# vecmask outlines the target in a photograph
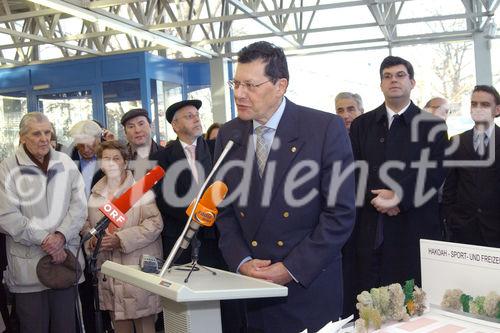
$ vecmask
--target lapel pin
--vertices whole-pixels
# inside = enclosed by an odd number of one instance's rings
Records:
[[[297,150],[297,149],[294,145],[291,149],[291,152],[295,153]]]

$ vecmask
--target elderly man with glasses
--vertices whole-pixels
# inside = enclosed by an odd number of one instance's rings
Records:
[[[288,65],[283,49],[267,42],[256,42],[242,49],[238,54],[238,62],[232,85],[238,117],[222,126],[217,137],[215,157],[219,156],[229,140],[235,142],[221,169],[228,171],[220,176],[229,188],[228,205],[219,215],[217,225],[220,232],[220,248],[231,270],[241,274],[288,286],[288,296],[284,298],[248,300],[247,305],[248,332],[297,332],[307,329],[317,331],[328,322],[340,318],[342,307],[342,283],[341,250],[351,231],[354,221],[354,175],[348,173],[343,181],[334,181],[334,170],[341,172],[350,166],[353,160],[349,139],[341,117],[298,105],[285,97],[289,81]]]
[[[157,160],[159,165],[167,171],[167,175],[154,187],[157,198],[157,204],[164,220],[163,241],[163,253],[167,257],[181,233],[188,218],[185,212],[190,202],[194,199],[198,189],[204,181],[212,166],[212,158],[207,144],[203,137],[203,131],[199,113],[199,109],[203,103],[199,100],[184,100],[171,105],[166,112],[167,121],[171,124],[178,137],[154,155],[153,159]],[[201,243],[199,263],[210,266],[224,267],[222,258],[218,249],[215,227],[201,229],[198,235]],[[183,264],[191,262],[191,246],[183,253],[175,264]]]

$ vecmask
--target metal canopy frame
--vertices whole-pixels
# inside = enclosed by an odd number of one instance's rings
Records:
[[[272,40],[283,46],[288,54],[312,54],[350,50],[364,50],[416,44],[461,40],[472,40],[474,33],[490,30],[490,38],[499,38],[493,17],[500,4],[500,0],[268,0],[99,0],[92,1],[77,0],[0,0],[0,67],[16,66],[57,60],[135,51],[155,51],[170,58],[217,57],[233,57],[243,42],[257,40]],[[455,5],[460,4],[460,11],[436,13],[419,17],[401,17],[408,3],[424,7],[440,1]],[[325,21],[325,15],[333,15],[347,8],[352,8],[368,13],[367,17],[347,24],[335,24],[335,18]],[[431,24],[440,23],[443,30],[410,34],[401,33],[401,27],[423,23]],[[354,40],[336,40],[330,37],[318,43],[318,38],[312,38],[313,34],[338,33],[344,31],[358,32]],[[370,36],[364,38],[362,32],[372,28]],[[379,36],[372,36],[376,30]]]

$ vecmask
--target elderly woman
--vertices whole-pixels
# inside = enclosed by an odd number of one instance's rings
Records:
[[[123,227],[112,232],[107,231],[102,241],[98,257],[98,265],[107,260],[126,265],[138,265],[141,254],[147,254],[162,258],[162,248],[160,234],[164,226],[152,192],[147,192],[136,205],[135,205],[126,213],[127,221]],[[114,324],[116,333],[131,332],[138,332],[155,333],[154,320],[155,315],[161,311],[159,297],[149,292],[109,277],[99,276],[99,293],[101,310],[109,310]],[[101,163],[101,168],[105,175],[93,188],[89,200],[89,216],[83,232],[90,231],[103,216],[99,209],[103,204],[119,196],[135,183],[131,171],[127,170],[127,149],[123,144],[117,141],[105,141],[97,149],[97,156]],[[92,238],[84,245],[88,254],[95,248],[96,239]]]

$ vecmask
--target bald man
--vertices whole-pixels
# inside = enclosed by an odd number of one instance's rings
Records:
[[[448,101],[444,98],[440,97],[434,97],[429,100],[424,107],[426,111],[431,113],[438,117],[439,117],[446,121],[447,118],[449,113],[450,109]]]

